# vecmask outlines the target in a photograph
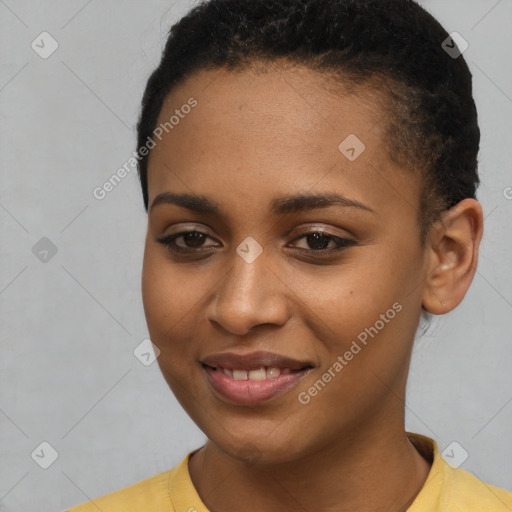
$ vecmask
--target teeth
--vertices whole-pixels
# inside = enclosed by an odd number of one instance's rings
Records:
[[[250,380],[259,381],[267,379],[273,379],[283,375],[290,374],[291,370],[287,368],[282,369],[274,367],[263,367],[249,371],[245,370],[224,368],[219,366],[216,370],[235,380]]]
[[[282,373],[280,369],[278,368],[267,368],[267,370],[266,374],[268,379],[271,379],[279,377],[281,374]],[[286,370],[286,369],[283,372],[284,374]]]
[[[248,372],[245,370],[233,370],[233,378],[236,380],[248,380]]]
[[[265,380],[266,378],[266,372],[264,367],[258,369],[249,371],[248,376],[249,380]]]

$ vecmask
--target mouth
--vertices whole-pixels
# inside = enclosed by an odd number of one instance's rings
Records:
[[[297,370],[293,370],[289,368],[269,367],[262,367],[250,370],[242,369],[234,369],[223,367],[213,367],[203,364],[203,368],[208,368],[214,371],[219,372],[236,381],[244,381],[248,380],[253,381],[260,381],[268,379],[275,379],[282,375],[287,375],[293,373],[297,373],[310,368],[309,366]]]
[[[297,385],[300,380],[314,368],[311,363],[298,361],[293,359],[268,352],[257,352],[243,355],[231,353],[218,354],[206,357],[201,361],[201,365],[206,374],[208,382],[216,396],[227,403],[238,405],[253,406],[270,400],[282,395]]]

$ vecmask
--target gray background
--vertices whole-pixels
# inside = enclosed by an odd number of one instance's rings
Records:
[[[179,407],[155,364],[145,367],[132,352],[148,336],[141,302],[140,279],[146,218],[135,170],[100,202],[91,193],[128,160],[135,148],[135,125],[146,77],[158,62],[168,28],[195,2],[66,0],[46,1],[0,0],[0,134],[1,192],[0,299],[2,332],[0,386],[0,510],[5,511],[58,511],[118,489],[175,466],[187,452],[201,445],[205,437]],[[511,329],[512,325],[511,219],[512,203],[505,191],[512,186],[511,155],[512,81],[510,61],[512,5],[511,0],[422,1],[450,32],[457,31],[470,43],[464,55],[473,73],[482,134],[480,198],[487,219],[478,273],[463,304],[447,316],[435,318],[427,335],[418,338],[412,362],[407,401],[407,429],[434,437],[442,450],[455,440],[470,454],[462,466],[486,481],[512,490],[512,371]],[[60,46],[48,59],[42,59],[30,46],[42,31],[48,31]],[[49,469],[42,469],[30,456],[43,440],[49,442],[59,454]],[[57,247],[57,254],[42,263],[31,249],[45,236]]]

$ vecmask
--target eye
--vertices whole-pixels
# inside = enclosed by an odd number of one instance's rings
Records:
[[[182,253],[189,253],[205,247],[203,244],[205,240],[211,237],[200,231],[195,230],[193,231],[186,231],[163,237],[157,239],[157,242],[167,247],[171,252]],[[183,239],[185,246],[175,243],[178,239]],[[209,248],[214,246],[205,246]]]
[[[299,247],[299,249],[304,249],[307,253],[322,254],[326,255],[334,253],[344,249],[355,244],[356,242],[352,240],[328,234],[329,233],[319,230],[312,230],[302,235],[295,240],[305,239],[306,244],[313,248],[309,249]],[[328,247],[329,243],[334,243],[334,248],[329,249]]]
[[[298,247],[298,249],[302,250],[308,253],[323,255],[328,255],[342,250],[356,243],[352,240],[332,235],[320,230],[312,230],[295,239],[295,241],[304,239],[311,249]],[[197,253],[201,251],[216,246],[214,245],[204,245],[205,240],[212,237],[200,231],[194,230],[192,231],[185,231],[163,237],[157,239],[157,242],[165,246],[173,253]],[[330,243],[334,243],[334,248],[328,248]],[[184,246],[176,242],[181,239]]]

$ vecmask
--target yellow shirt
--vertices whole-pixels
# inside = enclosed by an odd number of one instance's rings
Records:
[[[512,512],[512,493],[484,483],[465,470],[452,468],[441,456],[436,442],[429,438],[421,435],[408,433],[409,438],[424,457],[433,462],[427,480],[407,512]],[[192,452],[187,454],[180,464],[173,469],[159,474],[112,493],[67,510],[66,512],[142,512],[209,512],[197,493],[191,480],[188,469],[188,459]]]

